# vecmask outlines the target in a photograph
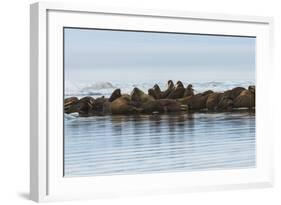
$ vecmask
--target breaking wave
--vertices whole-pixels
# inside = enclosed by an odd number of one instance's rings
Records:
[[[72,83],[68,81],[66,81],[65,84],[65,95],[68,96],[86,96],[84,95],[96,96],[105,95],[109,93],[113,90],[117,88],[109,82],[102,82],[87,84],[82,84]]]
[[[135,86],[146,92],[148,91],[148,89],[153,87],[156,83],[160,86],[161,90],[166,90],[166,82],[148,82],[138,83],[132,82],[120,83],[102,82],[98,82],[89,84],[83,83],[79,83],[65,82],[65,97],[74,96],[80,97],[85,96],[91,96],[96,97],[103,96],[107,97],[111,95],[115,88],[120,88],[122,93],[126,93],[128,94],[132,91]],[[192,84],[196,94],[208,90],[212,90],[217,92],[221,92],[236,87],[241,87],[248,88],[249,85],[255,85],[254,81],[244,81],[236,82],[238,81],[232,82],[229,81],[225,82],[220,81],[200,82],[183,82],[186,87],[190,83]]]

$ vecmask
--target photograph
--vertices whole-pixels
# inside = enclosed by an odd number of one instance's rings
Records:
[[[165,32],[134,30],[121,30],[94,28],[63,27],[63,93],[63,139],[63,177],[80,177],[166,173],[223,170],[240,169],[256,168],[256,117],[255,113],[256,73],[256,36],[217,35],[213,34]]]

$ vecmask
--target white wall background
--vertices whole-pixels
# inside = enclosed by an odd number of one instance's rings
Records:
[[[0,77],[0,110],[1,108],[0,128],[0,204],[29,204],[34,203],[28,200],[29,184],[29,4],[35,2],[28,0],[1,0],[0,13],[0,68],[1,72]],[[281,169],[280,162],[281,149],[280,144],[281,132],[280,91],[281,85],[276,82],[281,81],[280,57],[281,55],[281,7],[278,0],[213,0],[209,1],[197,0],[118,0],[120,1],[112,0],[91,0],[101,6],[110,6],[141,8],[197,11],[202,11],[224,13],[269,16],[273,16],[275,21],[275,29],[274,33],[275,37],[275,85],[274,92],[276,96],[271,96],[275,106],[275,119],[273,128],[275,133],[275,139],[276,183],[275,188],[201,193],[192,193],[173,195],[130,198],[76,202],[66,202],[66,204],[123,204],[121,205],[132,204],[214,204],[218,205],[245,204],[281,204]]]

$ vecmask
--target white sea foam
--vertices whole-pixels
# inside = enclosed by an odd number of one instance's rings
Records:
[[[116,88],[120,88],[122,93],[130,94],[134,87],[138,87],[146,93],[150,87],[151,89],[156,83],[160,86],[161,90],[165,90],[167,82],[149,82],[137,83],[133,82],[121,83],[105,82],[83,83],[74,83],[66,80],[65,85],[65,96],[67,97],[72,96],[76,96],[80,97],[85,96],[91,96],[96,97],[103,96],[108,97]],[[203,91],[210,90],[220,92],[237,87],[242,87],[246,88],[250,85],[256,84],[252,81],[234,81],[236,82],[229,81],[225,82],[221,81],[197,82],[187,82],[183,81],[184,85],[186,86],[191,83],[196,93],[205,92]]]
[[[64,119],[68,121],[71,120],[73,120],[79,117],[79,114],[77,113],[71,113],[69,114],[64,114]]]
[[[87,83],[75,83],[68,81],[66,81],[65,84],[65,95],[68,96],[87,96],[85,95],[94,96],[108,95],[110,94],[109,92],[117,88],[114,86],[109,82],[105,82]]]

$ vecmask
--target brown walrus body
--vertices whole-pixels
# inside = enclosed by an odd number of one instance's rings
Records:
[[[159,95],[158,97],[154,89],[149,89],[148,91],[148,95],[154,98],[155,99],[160,99]]]
[[[148,90],[148,95],[152,96],[154,99],[161,99],[162,97],[162,93],[160,87],[156,84],[153,86],[154,87]]]
[[[228,110],[232,109],[234,105],[233,104],[234,99],[238,96],[239,96],[240,93],[246,89],[242,87],[237,87],[235,88],[234,88],[230,90],[225,91],[222,95],[220,100],[218,104],[218,109],[224,110]]]
[[[185,90],[183,97],[193,96],[194,95],[194,91],[192,87],[193,87],[190,83]]]
[[[79,112],[79,99],[76,97],[69,97],[71,98],[66,98],[64,101],[64,112],[68,114],[76,112]]]
[[[104,103],[108,102],[108,99],[103,96],[98,98],[97,97],[94,101],[92,110],[93,112],[94,113],[99,113],[103,112]]]
[[[254,94],[255,94],[255,86],[252,85],[248,87],[248,90]]]
[[[175,99],[182,98],[184,94],[185,90],[185,89],[181,81],[178,81],[176,84],[176,85],[167,97],[167,99]]]
[[[193,110],[205,109],[206,107],[206,103],[208,96],[209,95],[196,94],[198,95],[190,96],[190,98],[187,103],[188,109]]]
[[[161,99],[162,97],[162,92],[158,84],[155,84],[153,88],[154,91],[156,96],[156,99]]]
[[[187,96],[189,97],[185,97],[177,99],[176,100],[176,101],[183,105],[187,105],[187,104],[190,100],[192,97],[193,96]]]
[[[64,100],[64,105],[67,106],[70,104],[74,104],[78,102],[80,100],[76,97],[70,97],[65,99]]]
[[[159,101],[161,106],[164,106],[166,110],[166,112],[174,112],[185,111],[187,110],[187,106],[184,106],[180,104],[180,103],[175,100],[169,99],[160,99]]]
[[[235,97],[234,104],[233,102],[235,108],[251,108],[255,107],[255,94],[252,92],[248,90],[245,90],[240,93],[240,94],[236,99]]]
[[[134,88],[131,94],[131,100],[136,103],[141,104],[151,101],[156,100],[151,96],[149,95],[144,93],[144,92],[137,88]]]
[[[108,100],[110,102],[112,102],[116,99],[120,97],[121,97],[121,90],[119,89],[115,89]]]
[[[168,88],[164,91],[162,93],[161,99],[166,98],[167,98],[170,93],[171,93],[174,88],[174,84],[172,80],[169,80],[168,83]]]
[[[64,110],[67,114],[75,112],[78,112],[80,116],[87,116],[99,114],[136,114],[141,113],[152,114],[155,112],[159,113],[174,112],[178,112],[188,110],[199,110],[203,109],[214,110],[231,110],[234,108],[255,108],[255,86],[249,86],[247,90],[242,87],[236,87],[230,90],[228,90],[222,93],[218,92],[213,92],[212,90],[208,90],[202,93],[194,94],[191,83],[185,89],[181,81],[177,81],[176,87],[170,79],[168,82],[168,88],[162,92],[159,86],[156,83],[153,88],[149,89],[147,94],[135,87],[130,95],[125,94],[121,96],[121,90],[119,89],[114,90],[110,97],[106,98],[103,96],[95,99],[89,96],[79,99],[76,97],[65,98],[64,103]]]
[[[92,111],[94,102],[95,101],[93,97],[87,96],[88,97],[84,97],[79,100],[79,114],[82,115],[87,115]]]
[[[208,97],[206,103],[206,108],[209,110],[216,110],[218,109],[218,105],[220,101],[223,94],[221,93],[213,92],[215,93],[211,93]]]
[[[130,96],[126,95],[124,95],[116,99],[112,102],[111,101],[110,108],[110,112],[113,114],[132,114],[137,113],[141,110],[137,109],[134,105],[132,105]]]
[[[147,113],[160,112],[158,113],[169,112],[179,112],[185,110],[186,110],[187,107],[185,107],[178,102],[174,100],[170,99],[159,99],[157,100],[148,102],[142,105],[142,112]]]
[[[205,109],[206,107],[206,103],[209,95],[213,93],[214,92],[210,90],[203,93],[201,93],[194,95],[190,96],[179,99],[177,100],[181,103],[185,105],[187,105],[189,110],[196,110]]]
[[[213,93],[215,93],[211,90],[206,90],[208,91],[204,91],[204,92],[200,94],[203,96],[207,96]]]

